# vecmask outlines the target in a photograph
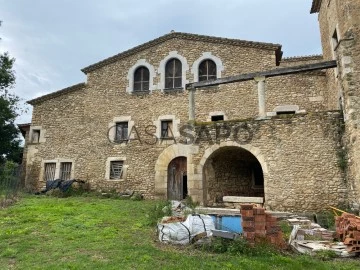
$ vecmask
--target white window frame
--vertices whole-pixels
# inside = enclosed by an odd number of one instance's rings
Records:
[[[199,67],[202,61],[207,60],[211,60],[216,63],[217,79],[221,78],[222,74],[222,73],[224,70],[224,66],[221,60],[221,59],[216,56],[212,55],[212,53],[210,52],[204,52],[202,56],[197,59],[193,64],[191,69],[191,73],[192,73],[194,78],[194,82],[198,82],[199,80],[199,75],[198,77],[199,71]]]
[[[150,93],[157,88],[155,84],[154,86],[154,78],[156,75],[155,68],[144,59],[140,59],[129,69],[127,78],[129,83],[125,92],[132,93],[137,91],[134,91],[134,75],[137,68],[142,67],[146,67],[149,71],[149,91]]]
[[[167,62],[171,59],[174,58],[178,59],[181,62],[182,66],[182,88],[185,89],[186,84],[190,82],[186,79],[186,73],[189,69],[189,66],[187,62],[186,58],[181,55],[176,51],[171,51],[168,56],[167,56],[161,61],[158,70],[159,75],[160,73],[160,81],[158,85],[158,89],[159,89],[163,92],[165,88],[165,76],[166,70],[165,70]]]
[[[125,164],[126,158],[127,157],[108,157],[106,161],[105,168],[105,179],[106,181],[117,182],[122,182],[126,180],[127,175],[127,171],[128,165]],[[122,174],[120,179],[110,179],[111,162],[113,161],[122,161],[123,163],[123,169]]]

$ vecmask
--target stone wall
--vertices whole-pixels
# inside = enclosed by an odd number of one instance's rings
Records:
[[[360,58],[360,46],[359,42],[360,34],[360,2],[356,0],[336,0],[332,1],[323,1],[321,7],[319,14],[319,19],[323,48],[325,59],[337,59],[339,68],[336,72],[328,71],[329,94],[333,91],[332,95],[336,98],[340,94],[343,98],[346,133],[344,140],[344,159],[348,164],[347,177],[352,196],[351,201],[359,206],[360,182],[360,165],[359,161],[360,149],[360,145],[358,140],[359,134],[358,128],[360,116],[360,108],[359,104],[360,92],[360,72],[359,68]],[[336,28],[338,39],[338,47],[331,47],[331,38]]]
[[[230,136],[217,144],[211,145],[205,141],[199,143],[199,152],[193,158],[196,173],[205,174],[206,160],[211,157],[224,147],[233,147],[247,150],[255,156],[262,166],[264,174],[265,205],[268,209],[290,211],[314,211],[323,209],[328,205],[338,205],[347,202],[347,192],[346,183],[343,179],[343,172],[338,163],[339,140],[341,139],[341,126],[342,120],[339,112],[328,112],[326,113],[315,113],[304,115],[299,115],[276,117],[270,120],[229,123],[226,124],[241,127],[237,140]],[[207,200],[212,204],[211,186],[205,181],[201,189],[192,193],[200,197],[204,195]],[[214,129],[210,134],[215,134]]]
[[[177,119],[178,129],[188,121],[188,91],[161,92],[158,86],[160,75],[156,74],[153,81],[157,88],[147,94],[132,94],[127,92],[129,71],[141,58],[158,69],[162,60],[175,50],[187,60],[186,81],[193,82],[193,75],[190,70],[194,62],[207,51],[220,58],[224,67],[222,77],[242,73],[275,68],[275,55],[274,50],[178,39],[172,39],[124,58],[120,60],[89,72],[86,85],[78,89],[43,100],[34,103],[32,126],[37,126],[46,131],[44,141],[33,144],[27,141],[27,183],[39,189],[45,185],[43,175],[45,161],[73,160],[73,177],[88,181],[93,189],[102,190],[121,190],[130,189],[139,191],[149,198],[163,195],[166,190],[166,169],[169,162],[178,155],[186,156],[188,161],[188,176],[190,193],[195,199],[204,200],[202,170],[198,170],[205,151],[213,146],[208,143],[200,143],[199,147],[185,146],[176,148],[173,141],[155,141],[153,127],[147,130],[147,126],[156,124],[160,116],[171,116]],[[326,203],[343,201],[344,197],[341,174],[336,164],[336,143],[331,134],[336,125],[331,121],[338,116],[325,114],[325,120],[319,116],[295,116],[291,118],[249,122],[255,129],[251,142],[263,153],[269,169],[265,177],[265,196],[268,207],[272,209],[289,210],[316,209],[320,207],[312,198],[321,196]],[[223,112],[230,121],[257,117],[258,112],[256,83],[251,81],[198,90],[195,96],[197,121],[208,121],[210,112]],[[322,73],[301,74],[269,79],[267,83],[267,105],[268,111],[279,105],[296,105],[308,112],[326,109],[324,87],[326,80]],[[126,116],[136,129],[131,132],[133,140],[126,144],[113,144],[108,136],[109,130],[115,119]],[[106,169],[109,159],[121,159],[126,169],[126,178],[118,180],[107,180]],[[240,136],[249,136],[245,127]],[[297,200],[307,200],[299,206]],[[327,187],[322,189],[325,180]],[[165,160],[159,162],[160,157]]]

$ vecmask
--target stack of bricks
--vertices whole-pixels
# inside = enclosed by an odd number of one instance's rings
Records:
[[[282,246],[284,243],[282,232],[280,227],[277,223],[277,218],[265,213],[265,209],[260,207],[256,207],[251,204],[242,204],[241,207],[242,225],[244,238],[248,240],[250,243],[254,243],[257,240],[261,240],[265,239],[271,243],[280,246]]]
[[[337,237],[342,241],[343,241],[346,246],[347,251],[350,253],[360,253],[360,218],[355,216],[355,215],[347,213],[344,213],[340,216],[336,217],[335,221]]]

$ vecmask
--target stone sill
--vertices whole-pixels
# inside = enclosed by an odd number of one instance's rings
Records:
[[[233,196],[224,196],[223,198],[223,202],[238,203],[253,203],[262,204],[264,202],[264,198],[262,197],[251,197]]]
[[[113,179],[105,179],[105,181],[110,182],[116,183],[120,182],[124,182],[126,180],[124,179],[115,179],[117,180]]]

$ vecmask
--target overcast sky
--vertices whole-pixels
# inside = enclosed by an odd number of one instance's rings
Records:
[[[321,54],[319,29],[316,15],[309,15],[312,0],[161,0],[23,0],[0,0],[0,18],[3,22],[0,32],[0,52],[8,51],[16,60],[15,68],[17,80],[14,92],[26,101],[86,80],[80,69],[108,57],[173,31],[184,32],[247,40],[283,44],[284,57]],[[27,114],[23,114],[16,122],[20,123],[31,122],[31,109]]]

